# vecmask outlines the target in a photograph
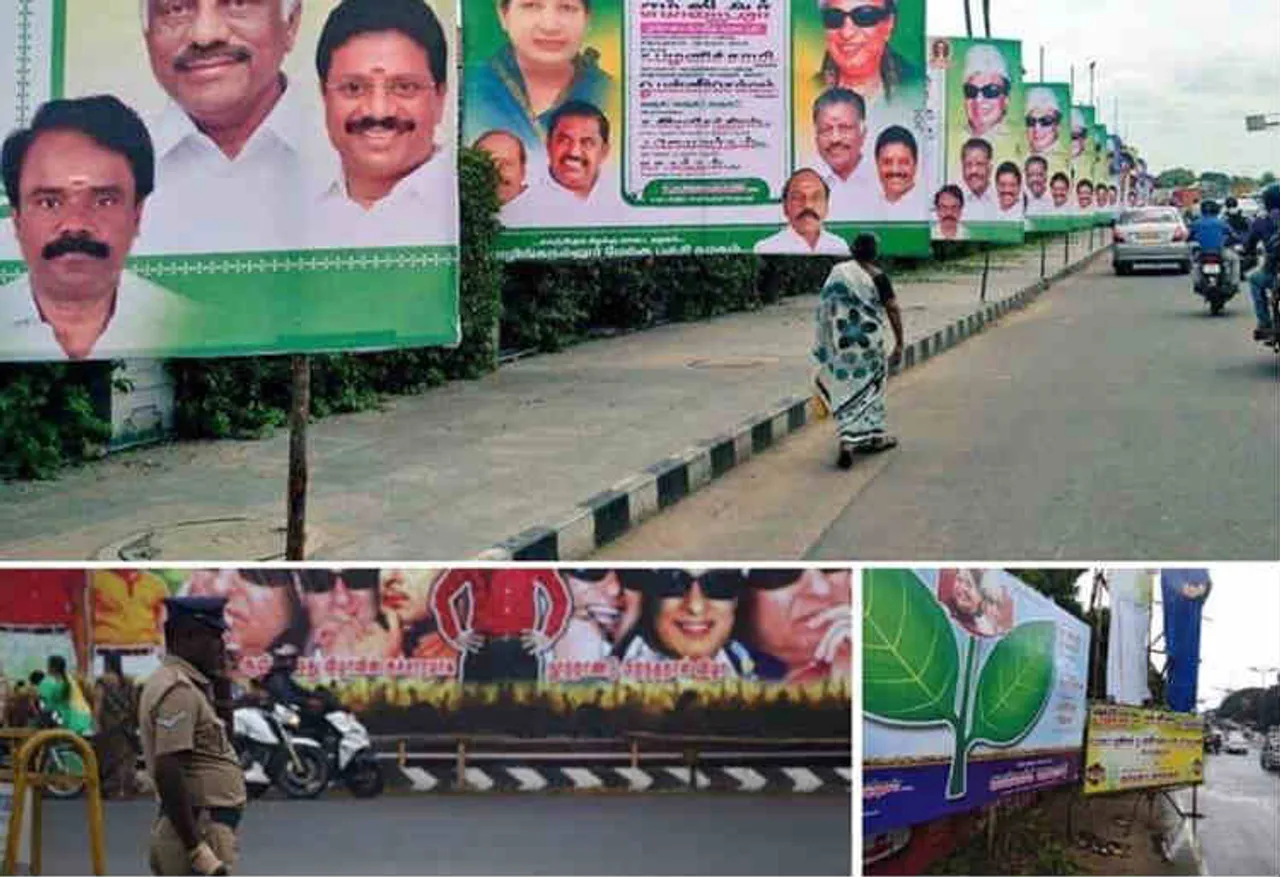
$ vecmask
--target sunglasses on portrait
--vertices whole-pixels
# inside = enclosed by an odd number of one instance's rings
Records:
[[[1027,115],[1025,120],[1028,128],[1042,127],[1043,128],[1050,128],[1059,124],[1061,119],[1061,115],[1057,113],[1041,116]]]
[[[684,570],[674,569],[652,571],[649,578],[649,586],[651,594],[659,599],[682,598],[697,583],[705,597],[712,600],[734,600],[740,595],[744,582],[744,576],[740,570],[714,570],[702,572],[696,576]]]
[[[842,28],[846,19],[850,21],[856,27],[865,29],[876,27],[887,19],[892,17],[896,14],[895,3],[891,0],[883,6],[870,5],[870,4],[858,6],[850,10],[845,10],[832,7],[826,7],[822,9],[822,19],[824,28],[828,30],[838,30]]]
[[[379,582],[379,571],[375,569],[342,569],[336,570],[314,569],[306,569],[298,571],[299,584],[305,593],[328,593],[336,587],[339,578],[349,590],[370,590],[376,588]]]
[[[978,98],[980,96],[987,99],[995,99],[1007,95],[1009,92],[1010,88],[1008,83],[998,84],[993,83],[981,86],[978,86],[967,83],[963,85],[963,93],[965,98],[970,100]]]

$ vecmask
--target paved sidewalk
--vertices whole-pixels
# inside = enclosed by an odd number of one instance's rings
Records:
[[[788,299],[775,306],[698,323],[670,325],[521,360],[475,382],[457,382],[418,396],[391,398],[382,410],[329,418],[311,425],[310,558],[370,561],[461,559],[474,555],[530,527],[547,522],[637,471],[725,430],[784,398],[808,393],[815,295]],[[259,441],[185,442],[128,452],[72,470],[52,482],[0,484],[0,557],[15,559],[247,560],[282,556],[288,433]],[[895,277],[909,342],[924,338],[978,310],[981,257]],[[1030,246],[993,251],[987,301],[1008,298],[1040,279],[1040,250]],[[1061,240],[1049,246],[1047,274],[1064,267]],[[1084,257],[1088,232],[1075,234],[1070,259]]]

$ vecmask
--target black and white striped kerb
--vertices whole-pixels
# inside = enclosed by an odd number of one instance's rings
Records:
[[[402,791],[422,794],[448,792],[672,792],[680,791],[749,792],[806,794],[850,794],[852,787],[852,767],[698,766],[694,771],[686,766],[613,767],[596,764],[573,766],[519,765],[466,767],[464,783],[458,783],[456,767],[430,763],[400,765],[390,762],[384,764],[388,786]]]
[[[481,553],[478,560],[559,561],[585,559],[641,522],[695,492],[823,415],[820,404],[811,396],[791,396],[746,419],[728,431],[656,463],[588,499],[549,524],[530,528]],[[1103,248],[1002,300],[989,303],[973,313],[925,337],[905,345],[901,362],[889,372],[893,376],[919,365],[979,333],[1013,311],[1024,308],[1054,284],[1084,268],[1107,249]]]

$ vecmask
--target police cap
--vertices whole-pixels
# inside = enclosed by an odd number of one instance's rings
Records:
[[[224,597],[203,596],[197,597],[190,596],[169,598],[164,601],[170,622],[184,620],[200,623],[219,631],[226,631],[228,626],[224,618],[224,611],[227,601]]]

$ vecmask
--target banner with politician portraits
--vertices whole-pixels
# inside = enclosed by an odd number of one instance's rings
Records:
[[[1096,165],[1096,157],[1087,148],[1087,132],[1095,120],[1095,108],[1087,105],[1073,105],[1071,112],[1073,183],[1069,202],[1077,219],[1076,227],[1085,228],[1094,224],[1100,211],[1104,211],[1111,198],[1110,180],[1105,171],[1105,166]]]
[[[7,54],[0,90],[5,196],[0,244],[0,361],[22,361],[292,353],[455,344],[459,340],[456,136],[458,23],[455,4],[441,0],[253,0],[211,3],[188,0],[2,0],[0,22]]]
[[[1065,122],[1071,107],[1071,86],[1067,83],[1027,83],[1024,87],[1026,97],[1025,120],[1028,153],[1024,161],[1024,198],[1027,232],[1064,232],[1074,226],[1072,187],[1073,157],[1077,148],[1083,148],[1086,142],[1077,138],[1074,115],[1070,128]]]
[[[1092,157],[1091,161],[1094,177],[1103,180],[1106,186],[1106,201],[1099,216],[1101,223],[1106,224],[1117,216],[1119,208],[1119,190],[1109,172],[1108,163],[1108,147],[1110,139],[1105,125],[1098,123],[1091,127],[1090,135],[1092,139],[1090,146]]]
[[[1062,118],[1044,107],[1036,109],[1036,127],[1026,125],[1032,111],[1025,106],[1020,41],[947,37],[928,38],[930,87],[929,102],[933,117],[942,121],[935,147],[930,204],[933,240],[968,240],[998,242],[1021,242],[1024,232],[1024,197],[1026,160],[1036,149],[1051,150],[1063,136]]]
[[[875,231],[886,254],[927,255],[928,237],[922,184],[924,85],[923,44],[924,0],[473,0],[466,8],[462,143],[489,151],[501,171],[500,255],[507,260],[732,253],[849,255],[849,241],[857,231]]]

